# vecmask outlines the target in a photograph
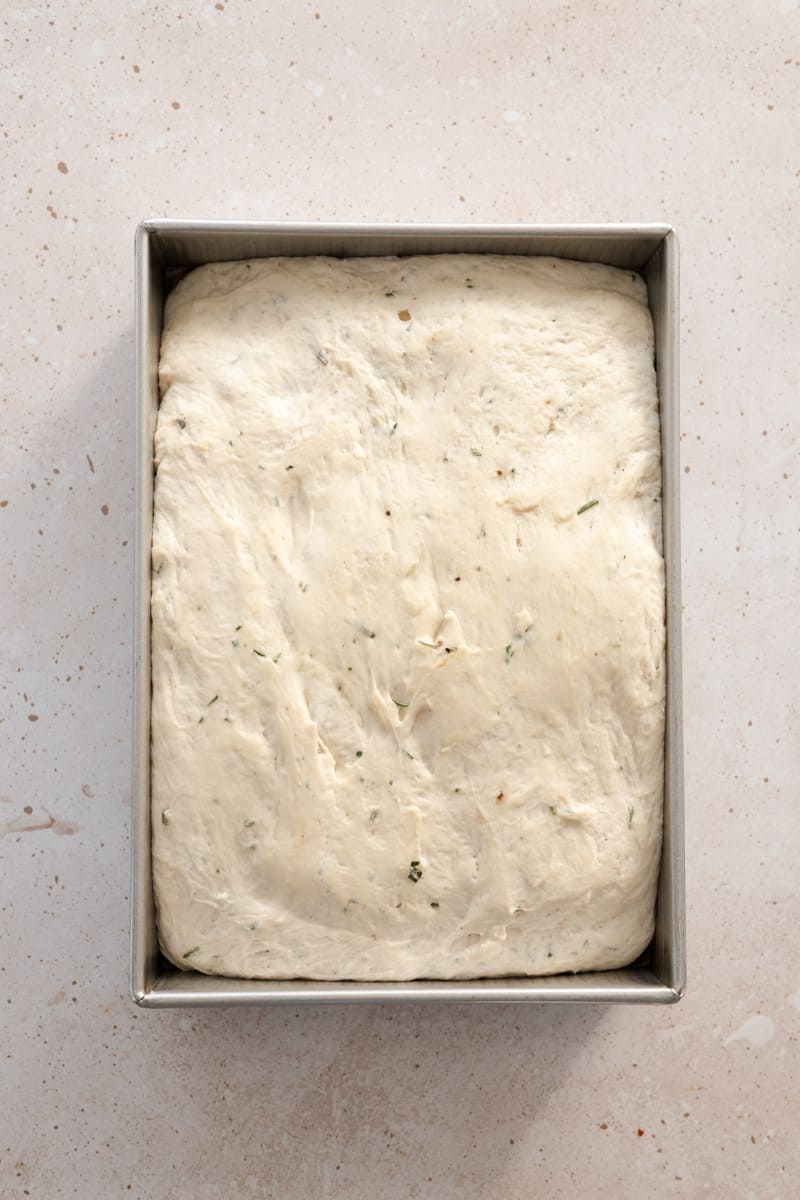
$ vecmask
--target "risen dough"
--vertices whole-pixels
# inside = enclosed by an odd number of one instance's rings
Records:
[[[162,949],[174,963],[205,972],[243,977],[390,980],[537,974],[621,966],[635,958],[651,939],[661,832],[664,675],[659,432],[651,324],[642,278],[613,268],[548,259],[450,255],[397,259],[280,259],[202,266],[183,280],[168,299],[161,354],[153,551],[152,747],[153,859]]]

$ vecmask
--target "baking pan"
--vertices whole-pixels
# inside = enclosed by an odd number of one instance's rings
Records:
[[[560,1002],[673,1003],[681,998],[685,984],[685,936],[679,486],[678,328],[678,250],[676,233],[668,224],[472,226],[253,223],[155,219],[142,222],[136,234],[136,486],[131,990],[134,1001],[144,1007],[341,1002]],[[153,435],[159,399],[157,371],[164,298],[178,271],[209,262],[288,255],[401,255],[444,252],[531,254],[598,262],[639,271],[645,277],[655,329],[656,365],[661,416],[664,554],[666,566],[667,676],[664,829],[654,937],[646,953],[629,968],[571,975],[458,981],[369,982],[261,981],[216,977],[175,969],[159,953],[152,882],[150,840],[150,556],[153,489]]]

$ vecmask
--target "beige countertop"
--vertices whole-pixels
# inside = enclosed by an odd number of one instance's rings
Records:
[[[385,7],[360,0],[311,3],[66,3],[4,6],[2,403],[0,429],[0,529],[4,582],[0,716],[0,991],[4,1097],[0,1159],[0,1196],[163,1200],[471,1198],[724,1196],[783,1200],[800,1190],[798,894],[798,577],[797,256],[800,183],[800,5],[797,0],[578,3],[430,0]],[[307,220],[528,221],[671,220],[682,245],[682,383],[689,990],[675,1008],[427,1007],[142,1012],[127,996],[132,585],[133,233],[138,219],[152,215]]]

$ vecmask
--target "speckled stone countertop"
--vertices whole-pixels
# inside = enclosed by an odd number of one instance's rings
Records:
[[[797,0],[618,0],[367,3],[119,3],[67,0],[60,4],[3,5],[3,259],[0,526],[3,578],[0,720],[0,987],[4,1105],[0,1138],[1,1197],[170,1200],[478,1198],[718,1196],[781,1200],[800,1193],[798,890],[798,574],[797,257],[800,180],[800,5]],[[671,220],[682,248],[682,384],[689,987],[676,1008],[437,1007],[144,1012],[128,999],[132,569],[133,233],[139,218],[161,216],[280,219],[474,221]]]

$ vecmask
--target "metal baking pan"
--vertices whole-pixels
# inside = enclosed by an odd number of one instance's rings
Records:
[[[133,765],[133,830],[131,986],[134,1002],[144,1007],[388,1001],[673,1003],[681,998],[685,984],[685,936],[679,488],[678,318],[678,249],[675,231],[668,224],[530,225],[506,226],[332,225],[155,219],[142,222],[136,234],[136,405],[135,674]],[[178,272],[207,262],[289,255],[401,255],[442,252],[501,253],[544,255],[599,262],[640,271],[646,280],[654,324],[662,441],[664,550],[666,564],[667,684],[663,845],[653,941],[635,965],[614,971],[543,977],[386,983],[239,980],[176,970],[159,953],[151,870],[150,831],[150,556],[153,486],[153,435],[158,402],[157,366],[165,295]]]

